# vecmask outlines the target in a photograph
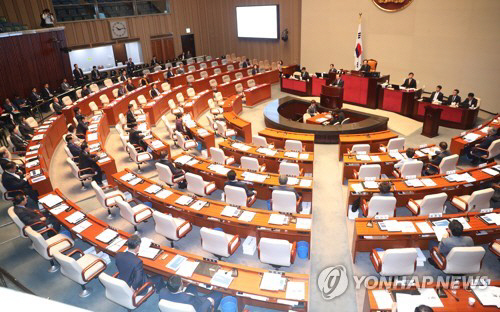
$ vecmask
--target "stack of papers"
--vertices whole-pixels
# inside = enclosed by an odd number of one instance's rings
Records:
[[[91,226],[92,226],[92,223],[87,220],[86,220],[73,227],[72,230],[76,232],[76,233],[80,233]]]
[[[227,173],[232,169],[224,167],[223,165],[217,164],[212,164],[208,166],[208,169],[219,174],[223,175],[227,175]]]
[[[370,161],[371,159],[369,155],[363,154],[357,154],[356,157],[357,160],[364,161]]]
[[[424,184],[421,180],[417,179],[410,179],[412,180],[407,180],[406,179],[405,184],[411,187],[420,187],[424,186]]]
[[[245,181],[257,182],[262,183],[267,179],[267,175],[258,174],[250,172],[244,172],[242,175]]]
[[[287,284],[286,289],[286,299],[299,300],[304,300],[305,298],[305,283],[303,282],[290,282],[290,280]]]
[[[97,234],[96,239],[104,243],[108,243],[119,235],[117,232],[111,229],[106,229],[98,235]]]
[[[481,290],[482,287],[476,287],[472,288],[474,293],[477,297],[480,302],[483,306],[497,306],[497,308],[500,308],[500,287],[493,286],[489,286]]]
[[[225,206],[225,208],[221,211],[221,215],[224,216],[229,217],[233,217],[237,216],[239,211],[237,207],[231,206]]]
[[[442,239],[444,234],[447,233],[447,226],[434,226],[432,227],[433,229],[435,234],[438,241],[440,242]]]
[[[483,215],[481,218],[487,222],[489,224],[493,224],[500,225],[500,214],[496,213],[490,213]]]
[[[165,146],[162,141],[158,140],[153,140],[151,144],[154,149],[158,149],[163,147]]]
[[[120,177],[120,180],[127,182],[135,178],[136,176],[132,173],[128,173]]]
[[[299,179],[294,177],[288,177],[287,181],[287,185],[297,185],[299,183]]]
[[[264,154],[268,156],[274,156],[277,152],[278,151],[269,148],[265,148],[261,147],[262,148],[258,148],[257,151],[259,153]]]
[[[118,252],[118,250],[120,250],[122,246],[124,246],[127,240],[120,237],[116,239],[110,244],[105,248],[109,250],[112,252]]]
[[[495,175],[499,174],[499,172],[491,168],[485,168],[480,171],[482,171],[492,176],[497,176]]]
[[[63,199],[57,195],[53,194],[50,194],[38,200],[50,208],[51,208],[60,203],[64,200]]]
[[[32,137],[32,141],[35,141],[40,140],[44,138],[44,134],[40,134],[36,135]]]
[[[280,225],[284,225],[288,223],[288,217],[284,215],[280,214],[271,214],[268,222],[269,224]]]
[[[152,194],[155,194],[159,192],[162,188],[159,186],[155,184],[152,184],[154,185],[150,185],[147,189],[146,187],[145,192]]]
[[[353,190],[355,193],[359,193],[364,192],[364,188],[362,184],[360,183],[354,183],[356,184],[351,184],[351,186]]]
[[[158,254],[161,250],[160,249],[151,247],[151,243],[154,243],[151,239],[144,237],[141,239],[141,243],[139,249],[138,256],[150,259],[154,259]]]
[[[239,218],[238,219],[239,221],[246,222],[251,222],[255,216],[256,214],[255,212],[247,211],[243,211],[243,212]]]
[[[155,196],[161,199],[164,199],[171,195],[172,193],[171,191],[164,189],[159,192],[155,194]]]
[[[299,159],[304,160],[310,159],[309,158],[309,154],[307,153],[302,153],[299,155]]]
[[[184,165],[189,161],[193,158],[192,157],[188,155],[183,155],[181,156],[177,158],[176,158],[174,162],[178,163],[182,165]]]
[[[84,219],[85,217],[85,216],[82,212],[78,211],[76,211],[64,219],[68,222],[74,224]]]
[[[64,204],[57,206],[57,207],[50,210],[50,213],[53,215],[57,215],[61,213],[63,211],[69,207],[65,204]]]
[[[87,137],[87,141],[94,141],[98,139],[98,133],[96,132],[94,133],[88,134]]]
[[[385,290],[373,290],[372,293],[374,297],[377,304],[377,308],[380,310],[391,310],[392,308],[393,301],[389,291],[384,289]]]
[[[299,184],[300,187],[311,187],[312,183],[312,180],[308,179],[301,179],[300,183]]]
[[[190,208],[198,211],[202,209],[207,203],[206,201],[200,200],[196,200],[190,207]]]
[[[177,271],[180,267],[183,262],[187,260],[187,258],[183,256],[179,255],[177,255],[165,266],[169,269],[174,270],[172,271]]]
[[[297,152],[287,151],[289,152],[285,152],[284,155],[285,156],[291,158],[297,158],[299,157],[299,153]]]
[[[403,156],[397,151],[395,152],[391,151],[390,153],[389,151],[389,156],[392,158],[394,158],[398,160],[402,160],[403,158]]]
[[[275,291],[284,290],[286,285],[287,279],[285,278],[280,274],[265,272],[262,277],[262,279],[260,285],[260,289],[264,290]]]
[[[426,186],[430,187],[438,185],[431,179],[427,178],[419,180]]]
[[[377,189],[378,187],[378,183],[374,181],[365,181],[364,183],[363,181],[364,188],[371,189]]]
[[[311,229],[312,219],[308,218],[297,218],[296,227],[298,229],[307,229],[307,230]]]
[[[199,262],[191,261],[183,261],[176,272],[176,274],[188,278],[192,276],[195,270],[199,264]]]
[[[371,160],[371,161],[376,162],[380,162],[381,160],[379,156],[375,155],[374,156],[370,156]]]
[[[420,222],[416,223],[416,224],[418,228],[419,228],[421,232],[425,234],[429,234],[434,232],[430,225],[426,222]]]
[[[469,133],[464,136],[463,137],[464,140],[468,142],[472,142],[476,140],[482,136],[480,134],[470,133]]]
[[[175,203],[180,205],[189,206],[194,199],[192,197],[184,195],[181,195],[175,202]]]
[[[27,167],[25,168],[31,168],[39,165],[39,163],[40,163],[38,159],[36,159],[36,160],[28,162],[25,166]]]
[[[137,177],[133,179],[128,182],[130,184],[133,186],[137,185],[137,184],[142,182],[143,180],[141,178]]]

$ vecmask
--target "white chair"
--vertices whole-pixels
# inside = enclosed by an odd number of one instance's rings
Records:
[[[27,117],[29,118],[26,118],[26,122],[30,127],[34,128],[38,127],[38,122],[34,119],[36,118],[31,117]]]
[[[208,121],[209,125],[212,129],[212,130],[216,132],[217,128],[217,126],[214,121],[213,117],[208,114],[207,113],[206,117]]]
[[[307,120],[311,118],[311,115],[308,113],[304,113],[303,116],[303,123],[307,123]]]
[[[296,256],[296,243],[291,243],[287,240],[264,237],[260,239],[258,247],[258,253],[260,261],[271,265],[275,268],[278,269],[283,266],[289,266],[294,263]]]
[[[265,164],[260,165],[257,159],[253,157],[243,156],[240,157],[241,168],[250,171],[259,172],[263,172],[267,169]]]
[[[20,236],[23,238],[28,238],[28,237],[25,232],[24,229],[26,225],[22,222],[14,211],[14,207],[12,206],[10,207],[9,207],[7,211],[9,216],[16,225],[18,228],[20,232]],[[33,247],[31,246],[30,246],[31,248]]]
[[[200,230],[202,247],[204,250],[213,254],[219,259],[223,257],[229,257],[237,250],[240,245],[239,235],[235,235],[227,234],[221,231],[204,227],[203,226]]]
[[[214,91],[216,91],[217,87],[217,83],[216,79],[210,79],[209,82],[210,88]]]
[[[216,75],[220,75],[222,72],[220,68],[215,68],[214,71],[215,76]]]
[[[224,138],[226,138],[236,136],[236,131],[232,129],[228,129],[226,123],[223,121],[218,120],[214,122],[217,126],[216,129],[216,133],[220,136]]]
[[[359,172],[355,170],[353,171],[354,179],[358,179],[362,180],[369,179],[380,179],[381,171],[381,166],[378,164],[365,164],[360,166]]]
[[[170,84],[166,82],[165,82],[161,84],[161,88],[163,92],[166,92],[170,90],[171,88]]]
[[[187,96],[190,98],[194,97],[195,95],[196,97],[196,93],[194,89],[192,88],[188,88],[186,92],[187,92]]]
[[[224,100],[224,99],[221,92],[215,92],[214,95],[214,99],[217,103],[220,107],[221,105],[221,104]]]
[[[28,238],[30,238],[33,244],[33,248],[44,258],[50,261],[51,266],[50,266],[48,271],[51,273],[56,272],[58,269],[53,259],[54,252],[62,252],[66,251],[70,249],[75,245],[72,239],[62,234],[58,234],[53,228],[48,227],[40,231],[36,231],[29,226],[26,226],[24,231]],[[49,231],[55,232],[55,235],[47,239],[46,239],[41,235]]]
[[[252,135],[252,144],[257,145],[255,146],[267,148],[270,146],[267,142],[266,138],[262,136],[258,135],[254,135],[253,137]]]
[[[227,71],[233,71],[234,69],[234,65],[231,64],[227,66]]]
[[[242,84],[241,83],[237,83],[235,86],[235,90],[238,95],[241,94],[243,94],[244,89]]]
[[[174,141],[175,144],[177,140],[177,139],[174,132],[175,132],[174,128],[173,127],[170,123],[165,115],[163,115],[162,117],[161,115],[161,120],[162,120],[164,124],[167,129],[168,135],[168,137]]]
[[[247,82],[247,86],[250,88],[255,87],[256,85],[255,80],[253,79],[249,79]]]
[[[122,218],[123,218],[134,226],[135,233],[138,233],[137,225],[143,222],[147,222],[147,220],[153,216],[153,210],[146,205],[134,199],[130,201],[126,201],[119,197],[116,200],[116,204],[120,210],[120,214]],[[131,206],[130,202],[134,202],[137,205]]]
[[[491,242],[489,246],[490,251],[495,255],[500,258],[500,239],[496,239],[496,240]]]
[[[410,161],[412,162],[408,162],[404,163],[400,170],[396,169],[393,170],[393,175],[398,178],[406,178],[410,176],[419,177],[421,176],[421,174],[423,166],[423,162],[421,161]]]
[[[382,144],[381,144],[379,149],[383,152],[387,152],[395,150],[404,150],[405,140],[405,138],[393,138],[389,140],[387,146],[385,146]]]
[[[200,77],[203,79],[207,78],[209,76],[207,72],[206,71],[202,71],[201,73],[200,71]]]
[[[62,98],[62,100],[63,104],[67,106],[72,105],[73,102],[72,101],[70,97],[68,96],[66,96]]]
[[[89,296],[91,293],[92,289],[86,287],[86,284],[92,280],[105,270],[107,266],[105,262],[97,256],[90,254],[85,254],[79,249],[74,249],[66,255],[59,252],[54,252],[54,257],[60,265],[62,274],[77,283],[81,285],[82,290],[79,295],[82,298]],[[77,261],[72,257],[75,253],[79,253],[80,257]]]
[[[223,109],[220,107],[216,106],[216,105],[212,99],[208,99],[208,104],[210,111],[211,114],[214,115],[218,115],[223,113]]]
[[[229,83],[231,80],[229,75],[223,75],[222,78],[223,83]]]
[[[214,67],[219,65],[217,61],[212,61],[211,63],[211,67]],[[215,69],[219,69],[219,70],[221,69],[217,68]]]
[[[440,166],[437,166],[431,163],[426,163],[426,168],[432,167],[440,174],[445,174],[450,171],[454,171],[458,168],[456,166],[457,164],[459,159],[459,155],[455,154],[453,155],[447,156],[442,159],[439,165]]]
[[[473,148],[476,150],[479,150],[485,153],[485,154],[480,156],[482,159],[487,160],[493,159],[497,156],[500,155],[500,139],[496,139],[498,140],[493,141],[488,148],[489,149],[485,149],[478,147]],[[478,102],[479,104],[479,99]]]
[[[189,67],[188,65],[188,71],[191,72],[196,70],[196,67],[194,65],[190,65]]]
[[[139,95],[137,98],[138,101],[140,105],[146,105],[148,103],[146,97],[143,95]]]
[[[302,199],[301,195],[297,200],[295,193],[290,191],[282,190],[272,190],[272,210],[274,211],[286,213],[290,213],[294,214],[299,212],[299,209]]]
[[[119,198],[123,200],[127,200],[126,199],[125,195],[115,187],[115,188],[109,186],[101,187],[94,181],[92,180],[91,185],[96,195],[96,197],[101,206],[107,209],[108,213],[108,219],[112,219],[111,208],[116,207],[117,204],[115,200]]]
[[[206,69],[207,68],[207,64],[205,63],[201,63],[200,65],[200,69]]]
[[[281,162],[279,166],[279,174],[294,177],[301,176],[303,173],[303,171],[297,163],[295,163]]]
[[[252,68],[249,68],[247,71],[247,75],[250,76],[252,76]]]
[[[177,241],[187,235],[191,231],[192,227],[191,223],[180,218],[176,218],[169,214],[165,214],[155,210],[153,213],[153,218],[155,222],[155,231],[159,234],[167,238],[170,242],[171,247],[174,248],[174,241]]]
[[[285,140],[285,150],[300,152],[304,151],[303,150],[303,146],[301,141],[293,140]]]
[[[184,111],[182,107],[177,107],[173,99],[169,99],[168,101],[168,105],[171,111],[171,113],[175,115],[182,114],[184,113]]]
[[[94,93],[99,92],[99,86],[98,88],[97,84],[93,83],[95,84],[91,84],[89,87],[90,91]]]
[[[380,275],[385,276],[403,276],[412,275],[414,272],[416,267],[417,251],[415,248],[396,248],[394,249],[389,249],[382,251],[372,250],[370,255],[370,259],[375,269]]]
[[[192,75],[187,75],[186,77],[186,81],[188,86],[191,86],[192,84],[195,80],[194,76]]]
[[[432,258],[440,269],[447,274],[458,274],[462,275],[469,274],[475,274],[480,272],[482,261],[486,252],[482,246],[473,246],[469,247],[453,247],[445,258],[439,251],[438,247],[434,247],[430,252]]]
[[[224,188],[225,199],[226,203],[233,206],[250,207],[255,203],[256,199],[256,194],[255,192],[252,196],[248,197],[244,188],[228,185],[227,184]]]
[[[53,107],[53,103],[50,103],[49,106],[50,111],[53,113],[55,113],[55,109]]]
[[[175,178],[172,172],[168,166],[157,162],[155,165],[158,172],[158,176],[159,180],[165,182],[167,185],[172,186],[184,180],[185,178],[184,174]]]
[[[234,157],[230,156],[225,156],[224,152],[222,149],[214,147],[210,147],[210,151],[211,159],[214,162],[218,164],[226,165],[230,165],[234,164],[235,160]]]
[[[451,201],[452,205],[461,211],[480,211],[481,209],[490,208],[491,206],[490,201],[495,192],[493,188],[484,189],[475,191],[470,195],[454,196]]]
[[[177,144],[185,151],[187,151],[196,148],[197,144],[194,140],[188,139],[186,140],[183,134],[178,131],[175,131],[175,135],[177,139]]]
[[[180,303],[163,299],[161,299],[158,304],[158,309],[159,307],[160,312],[196,312],[195,308],[192,305],[188,304]]]
[[[380,196],[376,195],[371,197],[367,205],[365,198],[362,201],[361,206],[363,214],[366,218],[371,218],[378,214],[379,215],[384,216],[395,217],[396,202],[396,198],[393,196]]]
[[[109,104],[110,102],[110,101],[107,95],[106,94],[102,94],[99,98],[101,102],[102,105],[104,106]]]
[[[437,213],[444,213],[444,206],[448,196],[443,191],[442,193],[426,195],[423,199],[417,200],[409,199],[409,200],[406,206],[412,213],[414,215],[427,215]]]
[[[81,190],[88,190],[85,186],[84,182],[88,180],[91,180],[96,173],[95,173],[94,169],[90,168],[79,169],[75,162],[70,158],[69,157],[65,159],[70,166],[73,176],[77,178],[81,183],[82,187],[81,186]]]
[[[177,102],[178,100],[179,105],[183,106],[185,103],[185,99],[182,93],[177,93],[176,96]]]
[[[128,147],[127,145],[129,141],[129,136],[125,134],[123,135],[120,134],[120,140],[122,143],[123,148],[128,154]],[[130,156],[129,157],[130,159]]]
[[[187,172],[185,175],[186,180],[187,184],[187,191],[195,194],[199,196],[207,196],[211,194],[216,190],[216,186],[214,182],[208,182],[204,181],[202,177],[199,175]]]
[[[348,149],[347,153],[350,154],[359,154],[357,153],[365,154],[370,153],[370,145],[368,144],[354,144],[351,149]]]
[[[78,99],[81,98],[82,98],[82,89],[77,89],[75,92],[76,95]]]
[[[117,123],[115,126],[115,128],[119,134],[120,135],[124,135],[128,136],[128,135],[124,130],[120,123]]]
[[[119,96],[119,88],[116,88],[112,90],[112,94],[114,98],[118,98]]]
[[[110,87],[113,86],[113,83],[111,79],[108,78],[104,80],[104,84],[106,87]]]
[[[138,289],[134,291],[125,281],[118,278],[118,272],[111,276],[104,272],[99,275],[99,279],[103,285],[105,289],[105,295],[109,300],[118,304],[124,307],[129,310],[134,309],[138,307],[150,297],[154,292],[154,287],[151,282],[147,282],[142,286]],[[140,295],[146,288],[147,291],[145,295]]]
[[[138,172],[142,172],[141,171],[140,165],[147,161],[152,160],[154,156],[150,153],[146,151],[142,152],[138,152],[138,150],[129,142],[128,144],[127,142],[128,151],[130,158],[137,164],[138,168]]]
[[[101,110],[100,111],[97,105],[94,101],[92,101],[88,104],[90,109],[94,115],[101,115],[104,113]]]
[[[226,59],[222,59],[221,61],[222,65],[227,65],[228,64],[228,60]]]

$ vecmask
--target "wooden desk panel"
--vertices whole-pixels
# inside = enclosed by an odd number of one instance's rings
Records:
[[[306,120],[306,123],[313,124],[321,125],[322,124],[325,122],[330,122],[332,118],[332,114],[329,112],[325,112],[317,114]],[[318,121],[318,119],[321,120],[324,118],[328,120]]]
[[[339,160],[342,160],[343,155],[347,153],[349,148],[350,150],[354,144],[370,144],[372,153],[375,153],[379,151],[380,144],[386,145],[390,139],[399,137],[398,135],[389,130],[382,131],[369,133],[339,135]]]
[[[171,109],[168,105],[168,101],[172,99],[176,104],[177,102],[176,94],[181,93],[187,96],[187,86],[183,85],[184,86],[179,86],[175,87],[170,90],[163,92],[157,97],[149,101],[143,108],[144,112],[148,115],[149,119],[152,124],[156,124],[165,113]]]
[[[452,128],[463,129],[469,129],[474,127],[479,109],[468,109],[457,107],[451,107],[446,105],[442,105],[434,104],[420,100],[415,100],[412,116],[415,120],[424,121],[425,107],[428,106],[432,106],[438,108],[443,109],[439,123],[438,125]]]
[[[250,76],[246,76],[240,79],[231,80],[230,82],[221,84],[217,86],[218,91],[222,93],[223,97],[229,97],[236,94],[235,85],[239,83],[243,84],[244,89],[247,84],[248,80],[253,79],[255,80],[256,85],[267,84],[272,84],[276,82],[276,78],[279,77],[279,73],[277,70],[265,71],[267,72],[258,73],[255,75]]]
[[[165,80],[164,75],[167,71],[167,69],[165,69],[152,73],[148,73],[147,78],[151,81],[156,81],[158,80],[164,82]],[[221,60],[219,59],[213,59],[215,60],[201,62],[199,63],[195,63],[188,65],[187,66],[194,65],[198,71],[199,70],[202,69],[200,64],[206,64],[207,68],[212,68],[211,64],[213,61],[217,61],[219,66],[220,64],[221,66]],[[174,66],[176,67],[171,67],[174,74],[179,67],[180,66]],[[184,67],[187,68],[186,66]]]
[[[378,83],[382,83],[389,80],[390,76],[389,75],[381,76],[380,78],[368,77],[364,77],[357,74],[352,74],[348,73],[343,75],[344,85],[344,89],[343,100],[348,103],[358,105],[375,109],[377,106],[377,93]]]
[[[493,127],[500,128],[500,113],[490,120],[475,128],[468,131],[463,132],[460,136],[453,137],[450,146],[450,150],[452,154],[457,154],[461,155],[466,147],[471,146],[476,144],[488,134],[482,131],[486,127]],[[480,137],[472,142],[468,142],[463,139],[464,134],[465,135],[469,133],[474,133],[479,135]]]
[[[244,91],[245,96],[246,100],[246,106],[253,106],[267,99],[271,98],[271,85],[268,83],[260,85],[257,85],[254,87],[246,89]]]
[[[223,115],[228,127],[229,128],[235,130],[239,136],[243,137],[244,141],[244,142],[249,143],[252,141],[252,136],[251,123],[241,118],[233,112],[224,112]],[[241,100],[241,95],[240,98]]]
[[[302,142],[305,151],[310,152],[314,152],[314,134],[299,133],[295,132],[290,132],[268,128],[258,132],[259,136],[264,136],[269,144],[273,143],[276,148],[284,149],[286,140],[297,140]]]
[[[241,73],[245,78],[245,76],[249,76],[247,70],[247,68],[241,68],[231,71],[224,72],[220,74],[215,74],[211,75],[206,78],[201,78],[197,79],[193,82],[191,87],[193,87],[194,88],[196,92],[200,92],[204,90],[211,89],[210,82],[210,80],[215,79],[217,83],[217,85],[223,84],[224,83],[222,77],[226,75],[230,76],[231,80],[233,80],[237,79],[236,77],[236,73]]]
[[[388,88],[383,88],[380,93],[381,94],[378,105],[378,108],[389,111],[394,112],[406,116],[411,116],[413,111],[413,105],[416,91],[412,90],[396,90]]]
[[[186,72],[185,74],[176,75],[168,79],[169,82],[171,86],[185,85],[187,84],[187,80],[186,80],[188,75],[193,75],[194,78],[197,79],[201,78],[201,74],[199,74],[203,71],[207,72],[209,76],[214,74],[215,69],[218,68],[224,73],[228,71],[227,66],[232,64],[236,70],[240,67],[238,62],[233,62],[225,65],[219,65],[214,67],[210,67],[206,69],[199,69],[195,71],[190,72]],[[187,71],[188,66],[184,66],[184,69]]]

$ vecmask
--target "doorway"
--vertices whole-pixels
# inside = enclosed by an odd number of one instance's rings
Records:
[[[182,50],[186,55],[189,50],[191,57],[195,57],[196,56],[195,47],[194,34],[184,34],[186,35],[181,35]]]
[[[151,39],[151,43],[152,55],[158,57],[156,58],[162,62],[166,62],[175,58],[175,55],[173,39],[172,35],[167,37],[157,38]]]

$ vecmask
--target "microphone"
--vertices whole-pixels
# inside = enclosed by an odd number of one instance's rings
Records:
[[[374,227],[373,226],[373,221],[375,218],[379,213],[377,212],[368,222],[366,226],[370,228]]]
[[[475,208],[475,204],[472,208],[472,209],[469,209],[466,213],[466,214],[465,218],[468,223],[470,220],[469,213],[470,215],[471,210],[473,210]]]

